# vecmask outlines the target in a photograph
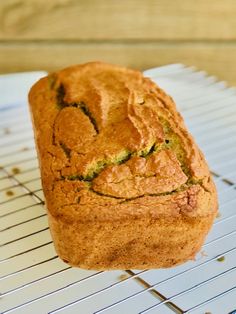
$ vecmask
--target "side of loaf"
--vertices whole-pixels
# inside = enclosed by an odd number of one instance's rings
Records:
[[[94,62],[70,67],[41,79],[30,89],[29,100],[41,172],[42,184],[46,202],[50,229],[58,255],[68,264],[82,268],[103,270],[136,268],[140,269],[170,267],[194,258],[200,249],[217,213],[217,199],[216,190],[203,155],[186,129],[181,115],[177,112],[174,102],[168,95],[149,79],[142,76],[140,72],[121,67],[98,62]]]

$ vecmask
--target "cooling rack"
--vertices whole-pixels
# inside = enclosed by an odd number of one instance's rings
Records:
[[[136,270],[101,272],[71,268],[60,260],[55,253],[48,227],[37,159],[27,105],[27,92],[31,84],[46,73],[34,72],[0,76],[0,206],[0,313],[110,313],[159,313],[163,314],[178,313],[210,313],[215,314],[236,313],[236,186],[236,89],[227,88],[223,82],[217,82],[215,78],[180,64],[175,64],[145,71],[145,75],[150,77],[172,95],[183,115],[188,127],[204,152],[209,163],[219,192],[220,212],[209,235],[195,261],[188,262],[183,265],[169,269],[140,271]]]

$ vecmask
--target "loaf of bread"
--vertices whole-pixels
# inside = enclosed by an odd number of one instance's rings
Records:
[[[170,267],[194,258],[200,249],[217,213],[217,199],[216,190],[203,155],[186,129],[182,117],[177,111],[173,100],[154,83],[139,72],[121,67],[98,62],[94,62],[70,67],[41,79],[32,88],[29,95],[29,100],[32,117],[50,229],[57,253],[63,260],[71,265],[87,269],[105,270],[114,269],[144,269]]]

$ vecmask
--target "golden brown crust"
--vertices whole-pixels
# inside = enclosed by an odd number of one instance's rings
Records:
[[[167,217],[160,219],[153,219],[148,217],[140,219],[136,219],[112,221],[107,221],[106,224],[102,224],[98,221],[89,222],[85,224],[77,221],[73,224],[69,224],[62,220],[58,220],[49,214],[49,222],[56,249],[59,255],[64,261],[69,263],[73,266],[78,266],[82,268],[103,270],[118,269],[127,269],[131,268],[140,269],[167,267],[175,266],[195,257],[200,248],[209,229],[215,215],[193,219],[186,217]]]
[[[194,256],[210,227],[217,211],[217,201],[215,187],[212,181],[206,161],[191,136],[186,129],[182,118],[178,112],[172,99],[168,96],[150,80],[143,77],[140,72],[99,62],[95,62],[68,68],[43,78],[31,88],[29,99],[41,168],[43,188],[49,213],[49,221],[58,254],[70,263],[81,267],[101,269],[123,268],[164,267],[180,263]],[[183,237],[186,243],[177,260],[170,249],[171,243],[161,241],[159,237],[167,236],[170,228],[187,227],[186,221],[191,222],[192,234],[199,235],[199,239],[188,243],[186,236],[190,230]],[[115,258],[109,258],[104,255],[97,256],[92,245],[92,233],[86,236],[91,246],[84,246],[83,250],[89,256],[94,253],[97,257],[88,261],[82,257],[82,251],[77,248],[83,244],[82,240],[87,225],[97,234],[96,247],[110,255],[116,250]],[[143,250],[150,259],[139,256],[135,259],[125,251],[124,246],[134,232],[133,244],[134,250]],[[162,224],[167,227],[152,240],[158,247],[158,254],[151,254],[152,243],[147,247],[147,237],[151,239],[154,231]],[[113,245],[104,242],[104,237],[114,237]],[[116,224],[125,232],[121,240]],[[164,259],[169,251],[168,263],[160,263],[160,259]],[[136,226],[141,230],[148,229],[141,238]],[[151,222],[152,228],[146,226],[147,221]],[[63,232],[67,224],[71,227]],[[178,240],[173,234],[174,240],[178,244]],[[201,226],[205,220],[205,229]],[[63,239],[63,233],[68,233]],[[73,235],[74,239],[67,240]]]

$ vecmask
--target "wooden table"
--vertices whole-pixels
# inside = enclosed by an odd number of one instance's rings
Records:
[[[152,0],[80,0],[0,0],[0,73],[43,69],[51,71],[73,64],[96,60],[100,60],[133,67],[141,70],[169,63],[184,63],[188,65],[194,65],[228,82],[232,85],[236,85],[236,0]]]

